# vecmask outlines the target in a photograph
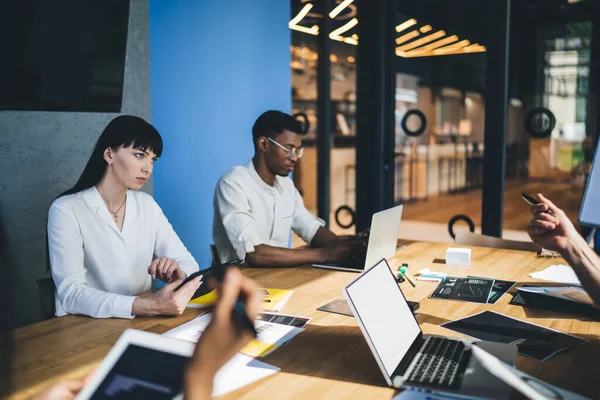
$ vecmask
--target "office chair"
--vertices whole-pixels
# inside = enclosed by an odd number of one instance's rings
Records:
[[[41,318],[45,320],[55,317],[55,285],[52,277],[47,278],[36,279],[36,283],[39,305],[38,311]]]

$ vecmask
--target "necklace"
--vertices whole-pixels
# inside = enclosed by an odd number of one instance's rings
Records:
[[[116,222],[118,222],[119,218],[118,214],[123,207],[126,201],[127,195],[126,195],[124,200],[120,207],[114,212],[107,207],[108,211],[112,214],[115,221]]]

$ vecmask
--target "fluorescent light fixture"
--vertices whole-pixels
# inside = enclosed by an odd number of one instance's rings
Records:
[[[424,26],[419,29],[421,33],[426,33],[432,30],[432,29],[431,25],[426,25]]]
[[[397,49],[401,51],[406,51],[417,48],[418,47],[425,44],[441,38],[446,35],[445,31],[441,30],[434,33],[424,37],[402,46]]]
[[[412,18],[396,26],[396,32],[400,32],[410,27],[415,25],[417,23],[416,19]]]
[[[414,38],[420,34],[418,30],[414,30],[397,38],[396,39],[396,44],[399,45],[405,42]]]
[[[329,13],[329,17],[332,19],[333,19],[338,15],[340,14],[343,9],[344,9],[354,1],[355,0],[345,0],[337,6]]]
[[[313,7],[313,4],[308,3],[303,7],[297,15],[293,19],[289,21],[288,25],[290,29],[313,35],[318,35],[319,30],[317,25],[314,25],[310,28],[298,25],[298,24],[308,13]]]

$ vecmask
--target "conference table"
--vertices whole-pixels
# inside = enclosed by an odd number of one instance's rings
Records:
[[[295,268],[247,268],[243,271],[265,288],[293,289],[294,293],[280,313],[312,318],[304,332],[262,360],[282,369],[279,373],[221,397],[225,399],[275,398],[279,399],[316,398],[391,399],[396,392],[387,387],[380,371],[353,317],[319,311],[318,307],[337,299],[343,299],[342,287],[358,274],[303,267]],[[67,316],[54,318],[13,331],[15,350],[13,366],[13,386],[10,400],[27,398],[59,379],[83,377],[100,362],[125,329],[132,328],[161,333],[192,319],[205,311],[197,309],[188,309],[179,317],[139,317],[131,320],[115,319],[94,319],[82,316]],[[515,289],[504,295],[494,304],[480,304],[428,298],[438,283],[418,281],[415,288],[405,281],[400,286],[407,299],[420,302],[417,319],[424,333],[459,337],[463,335],[438,326],[445,322],[489,310],[588,339],[588,343],[561,353],[543,362],[518,355],[517,367],[533,376],[591,398],[599,397],[600,345],[600,320],[583,315],[571,315],[542,309],[528,308],[509,304]],[[423,242],[406,242],[388,262],[394,270],[402,263],[408,263],[410,272],[414,273],[423,268],[446,272],[451,276],[479,276],[518,281],[517,286],[537,281],[528,276],[532,273],[564,260],[538,258],[532,252],[472,247],[471,267],[444,265],[447,244]],[[393,313],[395,304],[381,304]]]

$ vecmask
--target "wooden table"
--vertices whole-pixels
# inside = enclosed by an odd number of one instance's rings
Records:
[[[343,298],[342,287],[357,274],[307,268],[281,269],[246,269],[246,273],[265,287],[293,289],[294,294],[281,312],[313,318],[305,331],[263,360],[281,368],[280,373],[234,392],[223,398],[275,398],[280,399],[311,398],[392,398],[394,391],[388,388],[356,323],[353,318],[315,310],[329,301]],[[59,378],[81,377],[101,360],[125,329],[133,328],[162,333],[195,317],[201,311],[189,309],[180,317],[138,318],[131,320],[108,319],[104,320],[78,316],[60,317],[15,330],[13,335],[16,345],[13,372],[14,385],[12,399],[24,399]],[[600,354],[600,322],[590,318],[510,305],[511,295],[505,295],[495,304],[484,305],[427,298],[437,284],[433,282],[418,282],[416,289],[404,282],[401,287],[408,299],[421,302],[418,319],[424,332],[456,336],[461,335],[437,326],[442,323],[486,310],[491,310],[582,337],[591,342],[555,356],[542,363],[520,355],[517,361],[518,368],[544,380],[593,398],[598,398],[600,383],[598,378]],[[517,281],[521,284],[535,281],[527,275],[563,260],[537,259],[534,253],[473,247],[471,267],[448,266],[442,265],[447,245],[420,242],[410,244],[399,250],[389,264],[395,268],[402,262],[408,262],[412,272],[427,267],[436,271],[444,271],[454,276],[477,275]]]

